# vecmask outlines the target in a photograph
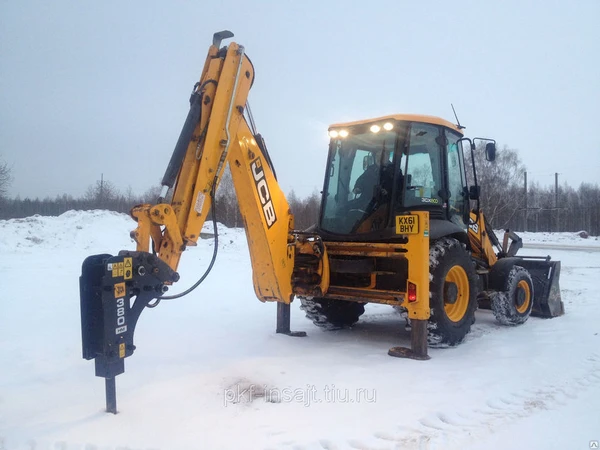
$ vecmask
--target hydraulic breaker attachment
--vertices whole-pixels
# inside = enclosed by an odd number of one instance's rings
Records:
[[[561,265],[559,261],[551,261],[549,257],[543,259],[539,259],[532,257],[524,257],[518,264],[528,270],[532,278],[534,286],[534,301],[531,315],[539,317],[548,318],[559,316],[564,314],[564,305],[561,299],[559,283]]]
[[[95,375],[106,379],[106,394],[107,412],[116,413],[115,377],[124,372],[124,358],[132,355],[135,349],[133,337],[137,321],[142,311],[153,300],[161,296],[167,289],[166,285],[179,280],[179,275],[157,257],[149,253],[128,251],[121,251],[118,256],[103,254],[90,256],[83,262],[80,280],[80,297],[83,359],[95,360]]]

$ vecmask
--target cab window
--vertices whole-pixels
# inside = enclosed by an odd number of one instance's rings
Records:
[[[440,194],[443,184],[441,173],[440,148],[439,144],[440,130],[437,126],[420,123],[413,123],[409,135],[405,173],[405,192],[404,207],[437,205],[442,206],[442,201]]]

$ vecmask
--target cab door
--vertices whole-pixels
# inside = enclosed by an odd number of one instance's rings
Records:
[[[465,220],[468,217],[470,206],[468,195],[467,183],[465,175],[464,162],[462,147],[459,143],[461,136],[458,134],[446,129],[445,131],[446,153],[446,161],[449,197],[448,202],[448,215],[450,220],[460,226],[466,228],[467,224]]]

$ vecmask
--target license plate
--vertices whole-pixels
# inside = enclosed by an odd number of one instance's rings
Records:
[[[418,215],[400,215],[396,217],[396,234],[419,234],[419,219]]]

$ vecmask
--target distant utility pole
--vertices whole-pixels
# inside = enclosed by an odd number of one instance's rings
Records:
[[[527,177],[527,173],[525,170],[524,175],[524,199],[523,220],[523,231],[525,232],[527,231],[527,227],[528,205],[528,192]]]
[[[103,173],[101,173],[100,191],[99,202],[99,207],[102,207],[103,199]]]
[[[559,222],[559,216],[560,212],[558,208],[558,173],[555,173],[555,200],[554,205],[556,212],[556,232],[560,231]]]

